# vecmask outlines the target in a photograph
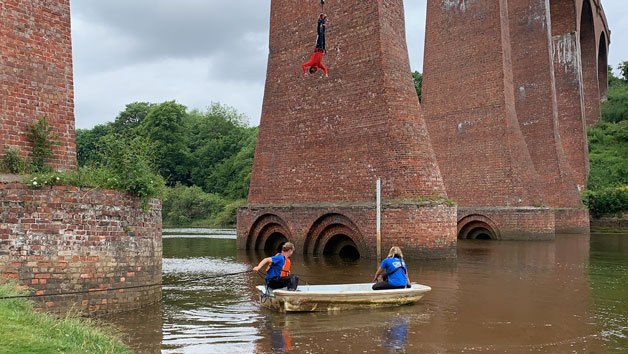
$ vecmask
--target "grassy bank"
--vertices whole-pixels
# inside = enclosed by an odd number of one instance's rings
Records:
[[[112,334],[110,330],[98,327],[92,322],[85,319],[70,317],[63,319],[58,319],[50,315],[35,311],[31,302],[24,299],[15,299],[11,300],[0,300],[0,352],[5,353],[132,353],[130,349]],[[0,285],[0,297],[19,295],[23,294],[12,284]]]

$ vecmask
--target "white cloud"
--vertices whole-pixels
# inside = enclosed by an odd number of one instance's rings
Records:
[[[268,31],[271,2],[255,0],[221,1],[193,0],[130,0],[83,0],[72,2],[72,13],[76,118],[77,128],[88,128],[114,119],[126,104],[136,101],[160,102],[174,99],[190,108],[204,109],[214,101],[232,106],[248,116],[252,125],[259,125],[268,53]],[[425,29],[426,0],[405,0],[407,38],[411,68],[422,72]],[[628,28],[628,4],[623,0],[604,0],[604,6],[612,31],[609,64],[614,65],[628,58],[627,32]]]

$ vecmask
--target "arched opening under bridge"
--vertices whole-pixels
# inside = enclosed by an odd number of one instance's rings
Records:
[[[286,236],[279,232],[274,232],[267,238],[265,242],[263,247],[265,251],[276,252],[281,252],[283,246],[287,241],[288,243],[288,239]]]
[[[599,86],[600,98],[602,103],[608,101],[608,61],[606,37],[604,31],[600,37],[598,55],[598,70]]]
[[[360,259],[360,254],[358,248],[351,238],[346,235],[341,234],[337,234],[327,241],[324,247],[323,254],[326,255],[337,255],[342,258],[351,259]]]
[[[580,27],[580,45],[583,81],[585,110],[586,122],[587,126],[592,126],[597,124],[601,119],[600,96],[600,92],[598,74],[598,61],[594,21],[592,8],[589,0],[584,0],[583,4]]]
[[[501,240],[501,235],[497,226],[491,219],[481,215],[471,215],[461,219],[458,223],[458,239],[477,240]]]

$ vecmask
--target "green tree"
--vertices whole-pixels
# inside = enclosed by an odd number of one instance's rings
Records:
[[[422,75],[419,71],[414,71],[412,74],[414,85],[418,96],[419,102],[421,102],[422,96]]]
[[[194,111],[189,114],[189,147],[192,155],[193,165],[191,173],[191,183],[200,186],[204,186],[207,192],[222,193],[220,190],[208,184],[206,180],[216,167],[237,154],[246,143],[247,134],[246,117],[240,114],[233,108],[217,104],[212,104],[205,113]]]
[[[609,87],[614,86],[616,86],[624,84],[624,83],[621,79],[614,75],[613,68],[611,65],[608,65],[608,72],[607,76],[608,80],[608,85]]]
[[[127,104],[125,110],[119,113],[112,125],[112,128],[115,133],[121,134],[129,136],[133,135],[144,119],[155,105],[151,103],[143,102],[136,102]]]
[[[231,200],[243,199],[247,198],[248,194],[252,170],[253,161],[257,138],[258,128],[251,128],[246,132],[246,136],[242,142],[242,146],[237,153],[226,159],[215,167],[208,176],[205,183],[206,189],[210,192],[219,193],[227,198]]]
[[[618,68],[625,82],[628,82],[628,61],[622,61],[618,66]]]
[[[80,167],[100,164],[102,155],[102,138],[112,133],[111,124],[110,123],[103,125],[97,125],[90,129],[76,129],[76,149],[78,166]]]
[[[625,120],[618,123],[608,123],[604,122],[595,127],[588,128],[588,133],[590,157],[590,174],[587,187],[591,190],[601,190],[611,187],[620,187],[628,185],[628,121]]]
[[[150,111],[143,120],[138,128],[138,134],[151,140],[155,147],[155,152],[158,159],[156,164],[159,173],[167,180],[168,184],[172,185],[178,181],[184,184],[189,184],[189,165],[190,154],[187,145],[184,123],[186,116],[186,107],[173,101],[168,101],[152,107]]]

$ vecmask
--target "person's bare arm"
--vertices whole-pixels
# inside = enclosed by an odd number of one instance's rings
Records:
[[[253,268],[253,271],[258,271],[267,263],[273,264],[272,263],[272,258],[270,257],[266,257],[268,258],[264,258],[257,266]]]
[[[384,268],[378,267],[378,270],[377,270],[373,280],[373,282],[377,282],[377,280],[381,273],[382,273],[386,270],[382,269]]]

